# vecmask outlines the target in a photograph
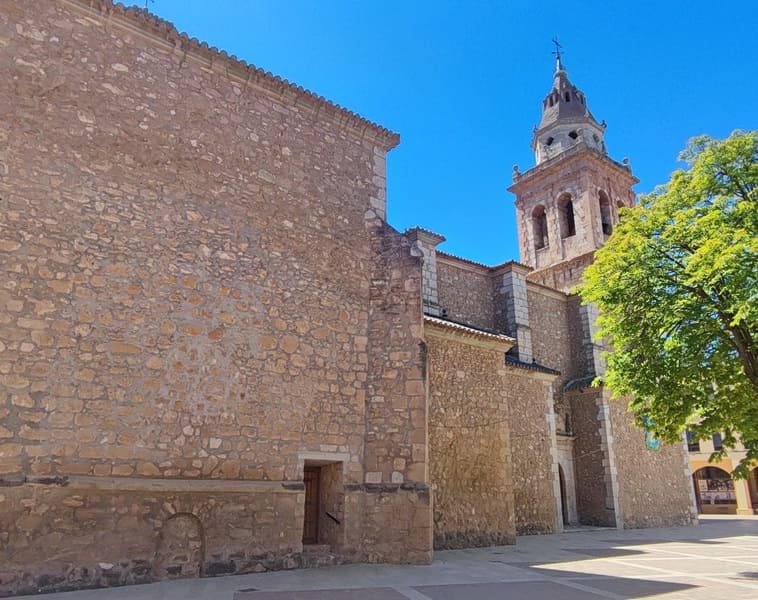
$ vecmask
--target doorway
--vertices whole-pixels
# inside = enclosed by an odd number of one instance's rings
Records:
[[[566,486],[565,478],[562,466],[558,464],[559,480],[560,487],[561,505],[562,517],[564,526],[569,525],[569,518],[567,501]]]
[[[319,511],[321,467],[315,466],[305,466],[304,471],[303,480],[305,488],[305,512],[304,517],[303,540],[303,545],[317,544],[319,535]]]

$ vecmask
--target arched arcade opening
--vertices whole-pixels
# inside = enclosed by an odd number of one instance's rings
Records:
[[[728,472],[717,467],[709,466],[701,468],[694,472],[693,479],[697,502],[698,512],[702,514],[737,514],[737,500],[733,480]]]

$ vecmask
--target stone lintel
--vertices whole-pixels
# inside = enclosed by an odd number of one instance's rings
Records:
[[[307,461],[315,465],[323,465],[335,463],[350,463],[350,455],[347,453],[315,451],[303,451],[298,453],[298,462],[301,463]]]

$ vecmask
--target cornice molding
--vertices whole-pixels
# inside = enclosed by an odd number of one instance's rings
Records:
[[[555,171],[578,162],[582,159],[588,159],[606,168],[610,168],[620,179],[625,179],[630,187],[639,183],[639,179],[624,165],[589,147],[583,142],[579,142],[575,146],[560,154],[522,173],[515,172],[513,183],[507,190],[518,195],[528,186],[532,187],[537,180],[547,177],[552,177]]]

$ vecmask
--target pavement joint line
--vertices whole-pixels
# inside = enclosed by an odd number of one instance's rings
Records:
[[[674,551],[670,550],[658,549],[657,551],[664,554],[668,554],[681,557],[688,559],[715,560],[753,566],[757,564],[755,560],[751,562],[739,560],[733,558],[729,558],[716,556],[706,556],[695,554]],[[632,557],[627,557],[631,560],[635,559]],[[661,560],[659,556],[657,560]]]
[[[391,588],[393,589],[410,600],[434,600],[426,595],[411,587],[405,587],[407,586],[399,587],[400,586]]]
[[[671,576],[686,577],[691,576],[690,574],[670,569],[666,569],[658,567],[654,567],[647,565],[636,564],[632,563],[632,566],[635,566],[641,569],[646,569],[662,573],[668,574]],[[618,559],[614,558],[610,558],[606,559],[601,560],[607,560],[610,562],[623,562]]]
[[[721,585],[725,584],[748,589],[753,590],[758,590],[758,585],[754,584],[749,584],[737,581],[729,580],[724,582],[723,578],[719,578],[707,576],[702,576],[695,574],[688,576],[694,579],[702,580],[719,583]]]
[[[634,565],[643,569],[647,569],[669,574],[669,577],[676,577],[680,578],[701,580],[723,584],[724,583],[723,579],[707,575],[703,575],[695,573],[686,573],[669,569],[658,568],[645,565]],[[754,590],[758,589],[758,584],[748,584],[729,580],[727,584]],[[618,559],[606,559],[616,563]],[[700,557],[706,559],[708,557]]]
[[[561,585],[581,591],[588,592],[613,600],[625,600],[626,596],[622,596],[617,594],[589,586],[586,586],[579,583],[574,583],[566,578],[552,577],[543,573],[542,574],[542,580]],[[524,571],[528,568],[513,566],[515,569]],[[509,579],[508,582],[513,581],[513,579]]]
[[[629,597],[628,596],[624,596],[596,588],[591,586],[578,583],[559,578],[546,577],[545,579],[553,583],[581,591],[587,592],[613,600],[623,600]]]

